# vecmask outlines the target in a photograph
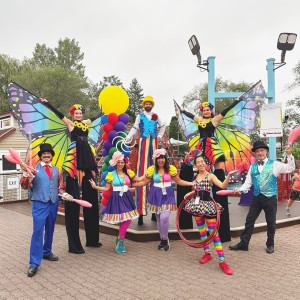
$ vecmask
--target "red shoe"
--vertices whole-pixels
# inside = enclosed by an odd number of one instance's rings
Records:
[[[219,263],[220,268],[222,268],[225,274],[230,275],[234,274],[233,273],[229,266],[227,265],[225,261],[221,262],[223,263]]]
[[[204,264],[211,260],[212,258],[212,257],[209,253],[205,253],[203,257],[200,259],[200,263],[203,264]]]

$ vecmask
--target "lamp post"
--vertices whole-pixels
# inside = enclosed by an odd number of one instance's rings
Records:
[[[193,35],[188,42],[192,54],[197,56],[198,60],[197,67],[208,72],[208,96],[209,102],[215,106],[215,99],[222,98],[220,99],[229,98],[236,98],[244,93],[215,93],[215,56],[209,56],[207,61],[201,61],[200,46],[198,41],[195,35]],[[278,50],[281,50],[281,63],[275,63],[275,59],[271,58],[267,59],[268,90],[267,94],[268,104],[275,103],[275,76],[274,71],[287,63],[285,63],[285,57],[286,51],[289,51],[293,49],[297,38],[297,34],[293,33],[281,33],[278,38],[277,45]],[[270,159],[276,160],[276,138],[272,136],[269,140],[269,153]]]

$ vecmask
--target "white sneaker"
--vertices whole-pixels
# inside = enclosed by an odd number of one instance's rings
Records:
[[[290,208],[288,207],[286,207],[286,215],[289,216],[291,215],[290,210]]]

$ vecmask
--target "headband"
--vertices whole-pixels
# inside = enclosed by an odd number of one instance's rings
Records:
[[[205,107],[209,107],[212,111],[214,107],[214,106],[208,102],[203,102],[200,106],[200,111],[203,112],[203,108]]]
[[[83,114],[85,113],[85,109],[82,105],[78,104],[73,105],[69,110],[69,112],[72,116],[73,115],[75,110],[81,110]]]

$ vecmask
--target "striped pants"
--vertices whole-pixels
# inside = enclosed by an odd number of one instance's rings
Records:
[[[210,233],[214,230],[216,223],[216,218],[207,218],[203,216],[197,216],[199,217],[195,217],[196,222],[200,235],[202,241],[206,239],[207,237],[207,228]],[[213,240],[220,262],[224,261],[224,254],[222,244],[218,233],[215,235]],[[209,246],[208,244],[204,246],[204,251],[209,254]]]
[[[150,135],[146,138],[140,138],[137,156],[137,163],[136,172],[138,177],[143,176],[146,172],[147,168],[154,164],[153,163],[152,155],[157,148],[157,139],[150,136]],[[149,192],[149,183],[148,185],[136,189],[136,195],[137,209],[140,215],[147,215],[147,199]]]

